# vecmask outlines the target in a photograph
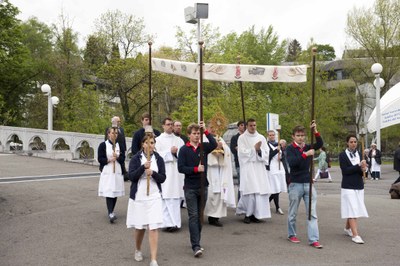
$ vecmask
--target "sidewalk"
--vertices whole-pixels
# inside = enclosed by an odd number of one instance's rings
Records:
[[[158,262],[160,266],[201,265],[384,265],[398,265],[400,258],[398,249],[400,236],[398,222],[400,215],[400,201],[390,199],[388,192],[390,185],[399,176],[390,165],[384,165],[382,171],[383,181],[366,181],[365,200],[370,218],[358,220],[360,233],[366,243],[362,245],[355,244],[343,233],[344,221],[340,217],[340,168],[332,167],[333,184],[320,180],[315,184],[318,200],[317,208],[319,220],[320,240],[324,247],[321,251],[308,246],[306,232],[306,217],[304,204],[300,205],[298,220],[298,236],[302,242],[296,245],[286,240],[288,230],[286,225],[288,200],[286,193],[282,193],[280,199],[285,215],[272,214],[272,218],[258,224],[243,224],[243,217],[234,216],[234,210],[229,210],[228,217],[220,218],[225,227],[219,228],[204,224],[201,242],[205,249],[203,257],[199,259],[193,258],[190,246],[186,209],[182,209],[182,229],[175,233],[160,232],[159,241]],[[116,213],[119,217],[115,224],[109,224],[106,214],[105,199],[97,197],[98,177],[4,184],[0,184],[0,265],[52,265],[149,265],[148,237],[146,232],[143,248],[144,262],[134,262],[134,251],[133,230],[127,229],[125,224],[128,196],[117,199]],[[30,157],[0,154],[0,178],[22,176],[99,172],[97,167]],[[126,182],[125,187],[128,195],[130,182]]]

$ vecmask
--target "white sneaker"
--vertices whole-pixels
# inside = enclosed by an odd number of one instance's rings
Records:
[[[345,235],[353,237],[351,236],[353,236],[351,228],[348,229],[344,228]]]
[[[139,262],[139,261],[143,261],[143,256],[141,251],[137,250],[135,250],[135,257],[134,255],[135,260]]]
[[[358,244],[364,244],[364,242],[360,236],[359,235],[352,238],[353,243],[354,242]]]
[[[158,266],[158,264],[156,260],[152,260],[150,263],[150,266]]]
[[[279,215],[284,215],[284,213],[281,208],[278,208],[277,213],[281,214]]]

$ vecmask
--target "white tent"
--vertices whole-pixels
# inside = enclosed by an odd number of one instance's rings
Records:
[[[398,83],[387,91],[384,95],[380,100],[381,122],[381,129],[400,123],[400,83]],[[376,131],[376,107],[369,117],[367,127],[369,132],[371,133]]]

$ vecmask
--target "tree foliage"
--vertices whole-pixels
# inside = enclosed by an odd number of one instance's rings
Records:
[[[347,18],[346,33],[354,43],[356,49],[358,48],[364,50],[366,57],[372,58],[372,62],[379,62],[383,67],[383,71],[380,76],[386,81],[386,85],[382,90],[382,96],[389,88],[389,82],[395,74],[400,71],[400,0],[376,0],[373,6],[369,8],[363,7],[359,8],[355,7],[349,12]]]

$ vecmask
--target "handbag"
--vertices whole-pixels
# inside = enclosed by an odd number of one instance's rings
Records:
[[[321,171],[320,174],[319,173],[321,179],[324,179],[329,177],[329,173],[326,171]]]

